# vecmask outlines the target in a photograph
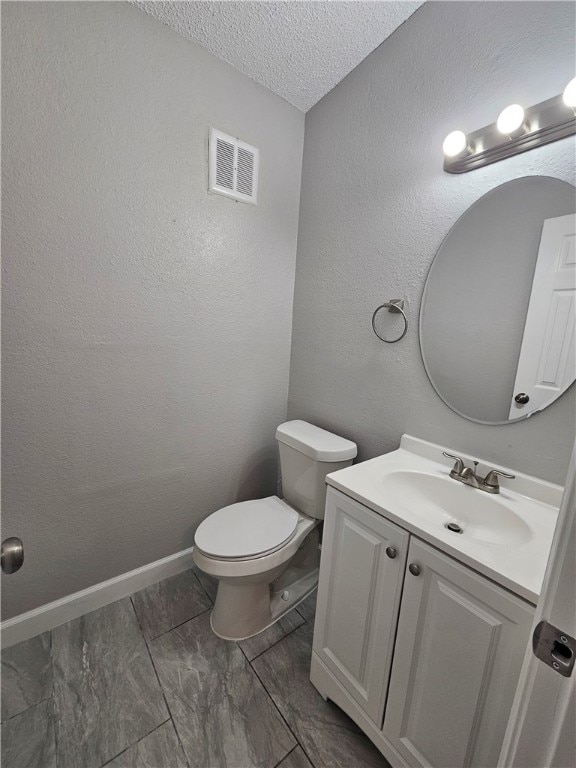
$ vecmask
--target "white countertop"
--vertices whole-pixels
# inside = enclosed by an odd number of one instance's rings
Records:
[[[448,476],[454,462],[442,456],[443,449],[461,455],[468,465],[472,463],[471,457],[405,434],[398,450],[330,474],[326,479],[328,485],[364,504],[369,508],[532,603],[536,604],[540,593],[558,514],[563,487],[507,469],[517,477],[513,480],[501,479],[501,493],[493,495],[464,485]],[[464,534],[453,533],[444,527],[444,523],[453,520],[463,525]],[[479,467],[481,475],[489,468],[504,469],[481,460]],[[401,485],[413,477],[414,487]],[[421,487],[432,489],[429,496],[424,496]],[[440,490],[440,496],[435,498],[436,489]]]

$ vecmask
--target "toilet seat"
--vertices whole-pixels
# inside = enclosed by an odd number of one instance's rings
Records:
[[[205,556],[219,560],[247,560],[266,556],[281,548],[295,535],[300,519],[298,512],[284,501],[275,496],[253,500],[229,505],[214,512],[199,525],[195,535],[195,545]]]

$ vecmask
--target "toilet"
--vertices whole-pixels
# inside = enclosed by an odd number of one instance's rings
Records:
[[[274,496],[232,504],[214,512],[201,523],[196,531],[193,560],[200,569],[218,580],[218,591],[211,618],[213,632],[224,639],[235,640],[246,639],[269,627],[300,602],[317,587],[320,555],[320,524],[323,519],[326,493],[325,476],[351,464],[358,451],[355,443],[301,420],[293,420],[280,425],[275,432],[279,450],[283,497]]]

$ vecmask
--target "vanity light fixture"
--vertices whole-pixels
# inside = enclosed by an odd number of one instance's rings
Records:
[[[496,122],[467,135],[461,130],[451,132],[444,141],[444,170],[449,173],[457,174],[467,172],[560,139],[576,134],[576,77],[567,84],[562,94],[525,109],[519,104],[511,104],[501,112]]]
[[[517,136],[524,132],[527,128],[525,121],[525,110],[520,104],[512,104],[504,109],[498,117],[496,125],[499,132],[512,138]]]
[[[460,157],[471,152],[465,132],[458,130],[456,130],[447,135],[443,143],[443,148],[444,154],[448,157]]]
[[[576,108],[576,76],[568,84],[564,90],[563,95],[563,102],[567,107]]]

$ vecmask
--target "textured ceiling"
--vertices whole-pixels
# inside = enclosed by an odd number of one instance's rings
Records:
[[[134,3],[184,36],[197,42],[218,57],[284,98],[304,112],[308,110],[339,82],[420,6],[422,2],[380,0],[375,2],[303,1],[266,2],[246,0],[224,2],[181,0],[177,2],[140,2]]]

